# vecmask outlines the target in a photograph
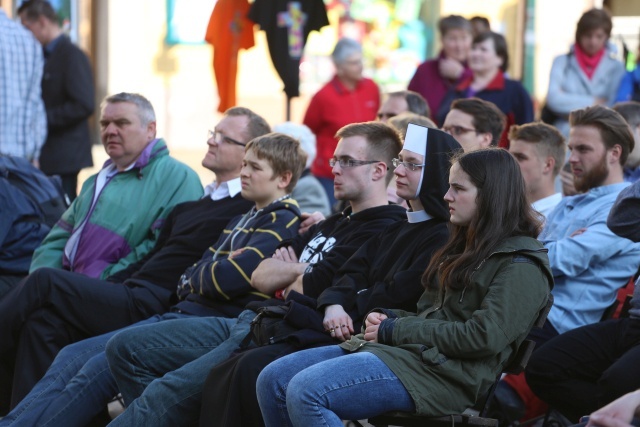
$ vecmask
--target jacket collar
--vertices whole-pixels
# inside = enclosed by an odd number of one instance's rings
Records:
[[[158,156],[164,155],[168,154],[168,149],[163,139],[156,138],[149,143],[147,145],[140,155],[136,160],[133,165],[127,168],[127,170],[136,169],[142,169],[148,165],[152,159]],[[114,163],[110,158],[103,164],[103,168],[109,166]]]
[[[342,94],[347,94],[351,92],[357,92],[361,85],[363,80],[362,79],[356,83],[356,85],[352,91],[346,88],[340,80],[337,75],[334,75],[334,76],[330,83],[333,86],[337,93]]]
[[[488,90],[504,90],[505,86],[505,78],[504,73],[500,71],[496,75],[492,81],[483,89],[483,91]],[[460,83],[456,88],[457,91],[464,91],[468,89],[473,81],[473,75],[471,74],[462,81]]]

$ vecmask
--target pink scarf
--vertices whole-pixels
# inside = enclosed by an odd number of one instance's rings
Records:
[[[574,45],[575,51],[576,59],[580,67],[585,74],[589,79],[592,79],[594,72],[603,56],[605,52],[605,48],[602,49],[594,55],[592,56],[587,55],[580,47],[577,43]]]

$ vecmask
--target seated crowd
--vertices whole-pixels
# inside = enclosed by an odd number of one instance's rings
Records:
[[[593,8],[581,17],[571,52],[554,61],[552,74],[572,68],[550,86],[548,103],[557,115],[554,125],[533,121],[533,104],[522,84],[505,76],[509,60],[504,37],[488,30],[472,36],[472,23],[457,15],[440,20],[443,49],[439,57],[421,64],[406,90],[388,93],[381,102],[376,84],[351,67],[363,57],[358,42],[341,40],[333,53],[337,76],[313,98],[303,124],[287,123],[272,128],[258,113],[244,107],[230,107],[210,132],[202,164],[216,179],[203,189],[195,172],[172,157],[164,140],[157,137],[154,106],[141,94],[121,93],[106,97],[100,107],[101,141],[110,160],[83,184],[77,197],[51,228],[38,220],[38,207],[0,175],[0,199],[16,206],[16,214],[0,219],[3,252],[0,257],[0,426],[282,426],[343,425],[344,420],[363,420],[392,410],[436,417],[460,413],[482,399],[526,338],[537,343],[525,374],[501,378],[490,406],[502,411],[507,423],[538,415],[541,400],[572,423],[594,412],[590,425],[616,425],[640,410],[640,375],[634,375],[640,340],[640,288],[635,286],[628,316],[605,319],[621,288],[636,276],[640,262],[640,103],[619,97],[618,84],[623,75],[604,53],[611,28],[609,15]],[[620,75],[617,83],[577,97],[575,78],[587,78],[595,87],[599,74]],[[554,303],[542,329],[532,326],[552,294]],[[114,418],[106,407],[119,394],[125,408]],[[353,118],[343,95],[366,106]],[[598,48],[592,47],[594,33],[604,35]]]

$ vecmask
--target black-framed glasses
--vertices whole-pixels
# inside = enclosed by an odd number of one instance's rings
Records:
[[[246,144],[229,137],[216,130],[208,130],[208,139],[212,139],[218,144],[222,143],[223,141],[227,143],[232,144],[238,145],[244,147],[246,146]]]
[[[453,125],[451,126],[442,126],[441,130],[451,135],[455,136],[459,136],[469,132],[474,132],[478,133],[479,132],[475,129],[467,128],[461,126]]]
[[[333,168],[338,163],[342,168],[353,167],[370,164],[377,163],[380,161],[374,160],[357,160],[345,158],[337,159],[331,158],[333,159],[329,159],[329,165]]]
[[[393,165],[396,169],[399,165],[403,165],[405,169],[409,170],[414,171],[421,168],[426,166],[426,164],[417,164],[410,162],[402,161],[397,158],[395,158],[391,160]]]

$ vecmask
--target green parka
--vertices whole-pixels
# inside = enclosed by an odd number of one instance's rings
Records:
[[[391,310],[390,317],[396,314],[393,325],[391,341],[383,344],[363,341],[361,334],[342,344],[343,348],[352,351],[369,351],[379,357],[398,377],[413,398],[418,414],[437,416],[459,413],[473,405],[490,386],[527,335],[539,312],[546,303],[553,281],[546,250],[538,240],[526,237],[511,237],[502,242],[492,254],[480,263],[471,276],[471,284],[462,289],[426,290],[417,305],[420,314]]]

